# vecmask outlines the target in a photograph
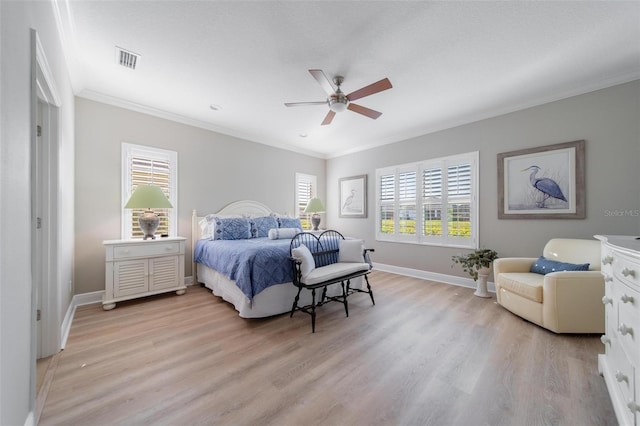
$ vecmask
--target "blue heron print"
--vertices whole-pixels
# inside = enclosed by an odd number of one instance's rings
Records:
[[[556,181],[547,177],[536,177],[541,168],[535,165],[533,165],[521,171],[527,171],[532,170],[529,177],[530,183],[538,192],[542,193],[542,197],[540,201],[536,201],[536,207],[541,208],[545,208],[546,201],[550,198],[554,198],[566,202],[568,201],[564,195],[560,187]]]

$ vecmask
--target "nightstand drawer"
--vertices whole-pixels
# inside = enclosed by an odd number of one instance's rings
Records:
[[[180,254],[180,242],[155,242],[155,241],[148,244],[145,243],[141,244],[120,246],[114,247],[114,259],[123,259],[141,257],[160,256],[170,254]]]

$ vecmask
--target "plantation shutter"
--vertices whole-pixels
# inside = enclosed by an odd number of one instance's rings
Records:
[[[399,204],[398,211],[399,233],[406,235],[414,235],[416,232],[415,222],[416,216],[416,171],[411,171],[409,172],[403,172],[398,174],[398,182]]]
[[[442,235],[442,168],[432,168],[423,170],[423,209],[424,235],[431,235],[438,236]]]
[[[447,167],[448,215],[448,235],[459,237],[470,237],[470,231],[469,226],[471,219],[471,164],[460,164]]]
[[[158,215],[160,220],[156,235],[166,235],[173,236],[177,235],[177,152],[146,146],[122,143],[122,239],[142,238],[143,234],[138,223],[138,218],[144,213],[144,209],[124,209],[129,198],[139,185],[154,185],[159,186],[174,208],[166,209],[155,208],[151,209]]]
[[[380,214],[379,232],[385,234],[393,234],[395,231],[395,218],[394,214],[395,192],[395,175],[391,174],[382,175],[379,182],[380,188],[379,192],[380,196],[379,202],[380,210],[379,214]]]
[[[309,201],[316,196],[317,191],[316,184],[317,180],[316,176],[297,173],[296,176],[296,207],[297,217],[300,218],[303,229],[311,229],[312,225],[310,220],[312,213],[305,213],[304,211]]]
[[[160,187],[167,198],[171,200],[171,188],[170,181],[171,177],[169,161],[132,156],[130,168],[131,168],[131,192],[132,194],[139,185],[154,185]],[[154,208],[153,210],[158,216],[160,220],[156,233],[162,235],[169,235],[169,221],[168,219],[169,209],[164,209]],[[132,219],[132,223],[131,234],[132,238],[142,238],[144,235],[138,224],[138,218],[144,213],[144,209],[131,209]]]

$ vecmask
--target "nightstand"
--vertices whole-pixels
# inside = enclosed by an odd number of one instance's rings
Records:
[[[170,237],[153,240],[108,240],[103,242],[105,249],[105,293],[102,300],[103,310],[110,310],[116,307],[116,302],[173,291],[180,295],[185,293],[186,288],[184,284],[184,258],[186,237]]]

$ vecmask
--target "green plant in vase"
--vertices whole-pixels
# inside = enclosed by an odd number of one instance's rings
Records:
[[[499,257],[496,251],[491,249],[477,249],[470,253],[461,255],[456,255],[452,256],[452,260],[454,263],[452,267],[456,264],[460,264],[463,270],[469,274],[476,283],[480,277],[481,278],[477,285],[475,295],[481,297],[490,297],[487,291],[487,282],[488,272],[479,275],[479,271],[483,268],[490,268],[493,261]]]

